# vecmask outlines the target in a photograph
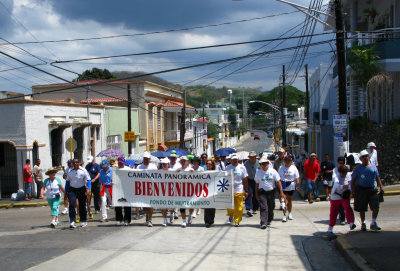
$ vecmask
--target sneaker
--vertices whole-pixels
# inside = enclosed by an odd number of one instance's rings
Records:
[[[152,221],[149,220],[147,223],[148,228],[149,227],[153,227]]]
[[[66,208],[60,213],[63,215],[69,214],[67,213],[69,212],[68,208]]]
[[[200,215],[201,213],[201,209],[199,209],[201,208],[197,209],[197,215]]]
[[[184,221],[181,225],[182,228],[186,228],[186,222]]]
[[[120,226],[121,224],[120,220],[119,222],[118,220],[116,223],[116,226]]]
[[[345,221],[341,221],[340,223],[341,225],[345,225],[347,223]]]
[[[313,202],[313,200],[311,200],[310,199],[309,204],[312,204]]]
[[[254,215],[249,211],[248,210],[246,216],[248,217],[252,217]]]
[[[371,230],[378,231],[382,229],[376,224],[378,223],[373,223],[375,224],[371,224],[370,227]]]
[[[287,222],[287,218],[285,214],[282,219],[282,222]]]
[[[361,231],[367,231],[367,228],[365,222],[363,222],[361,227]]]
[[[70,224],[70,228],[76,228],[77,227],[75,223],[76,222],[71,222]]]
[[[164,222],[163,222],[162,226],[166,227],[168,222],[167,218],[164,218]]]
[[[83,227],[87,227],[87,222],[82,222],[80,226]]]
[[[308,202],[309,200],[308,199],[304,199],[304,202]]]
[[[330,201],[330,197],[328,195],[326,198],[327,201]]]
[[[131,223],[129,221],[125,221],[124,224],[124,226],[127,226]]]
[[[235,227],[239,227],[239,223],[235,223],[234,225]]]
[[[318,197],[314,200],[317,202],[321,201],[320,200],[320,198]]]
[[[188,224],[192,224],[192,217],[193,216],[189,215],[188,222]]]
[[[258,211],[254,210],[252,212],[253,216],[255,214],[257,214],[257,212]]]
[[[356,228],[356,224],[352,223],[354,224],[351,226],[350,225],[350,230],[354,230]]]
[[[196,212],[194,211],[191,215],[191,216],[193,219],[196,218]]]
[[[233,216],[229,216],[229,223],[233,223],[234,219],[233,221]]]
[[[293,220],[293,217],[291,213],[288,214],[288,219],[291,220]]]
[[[80,222],[80,218],[76,218],[76,223],[79,223]]]
[[[174,213],[170,214],[170,224],[173,224],[174,220],[174,214],[172,214]]]
[[[266,229],[267,227],[267,225],[265,224],[263,224],[259,227],[262,229]]]
[[[56,223],[55,221],[52,221],[50,225],[52,228],[55,228],[57,224]]]
[[[95,210],[95,214],[99,214],[101,212],[99,210]]]
[[[207,223],[205,225],[206,228],[210,228],[211,226],[211,224]]]
[[[92,219],[93,219],[93,213],[90,212],[89,214],[89,218]]]

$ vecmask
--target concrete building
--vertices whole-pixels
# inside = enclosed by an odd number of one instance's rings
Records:
[[[79,87],[69,83],[63,84],[56,84],[36,86],[32,87],[34,99],[59,100],[63,100],[72,99],[83,102],[89,100],[89,103],[103,104],[108,102],[111,99],[127,101],[128,93],[129,89],[132,101],[132,106],[137,112],[138,142],[135,142],[135,152],[138,147],[139,153],[145,150],[156,151],[160,145],[171,147],[178,145],[179,143],[180,126],[179,126],[183,104],[182,92],[177,90],[152,83],[147,81],[133,80],[121,80],[110,82],[106,82],[106,80],[92,80],[90,81],[75,82]],[[187,105],[185,120],[186,126],[185,141],[188,147],[193,139],[193,133],[191,120],[195,109]]]
[[[18,188],[23,188],[23,168],[26,159],[30,159],[32,167],[37,158],[41,158],[41,166],[44,170],[48,168],[65,166],[68,159],[75,157],[84,160],[89,155],[95,155],[105,148],[104,117],[104,105],[85,105],[73,103],[26,99],[0,101],[0,119],[2,126],[0,133],[0,175],[1,191],[4,196],[16,192]]]

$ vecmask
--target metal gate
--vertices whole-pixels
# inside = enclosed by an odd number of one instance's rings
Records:
[[[18,188],[17,165],[16,149],[12,144],[5,142],[0,142],[0,191],[2,197],[8,197],[13,193],[17,192]]]

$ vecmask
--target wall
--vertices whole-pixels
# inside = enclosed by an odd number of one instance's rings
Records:
[[[106,129],[105,136],[105,140],[107,143],[107,137],[111,135],[121,135],[122,141],[123,142],[122,147],[122,151],[127,157],[128,153],[128,142],[124,142],[124,132],[128,130],[127,128],[128,124],[127,119],[127,107],[108,107],[108,105],[105,109],[105,125]],[[131,125],[132,129],[135,133],[135,141],[132,145],[133,151],[132,149],[132,154],[139,153],[139,131],[138,110],[136,109],[131,109]]]

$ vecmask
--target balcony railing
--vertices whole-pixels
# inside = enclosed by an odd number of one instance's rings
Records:
[[[164,131],[164,137],[165,141],[179,141],[180,139],[180,130],[167,130],[169,131]],[[186,130],[184,138],[185,140],[191,138],[193,138],[193,129],[189,129],[187,130]]]
[[[362,46],[371,45],[372,45],[378,42],[387,41],[397,39],[400,35],[400,28],[385,28],[383,29],[382,29],[371,31],[367,33],[358,33],[354,36],[352,36],[358,40],[358,45]]]

